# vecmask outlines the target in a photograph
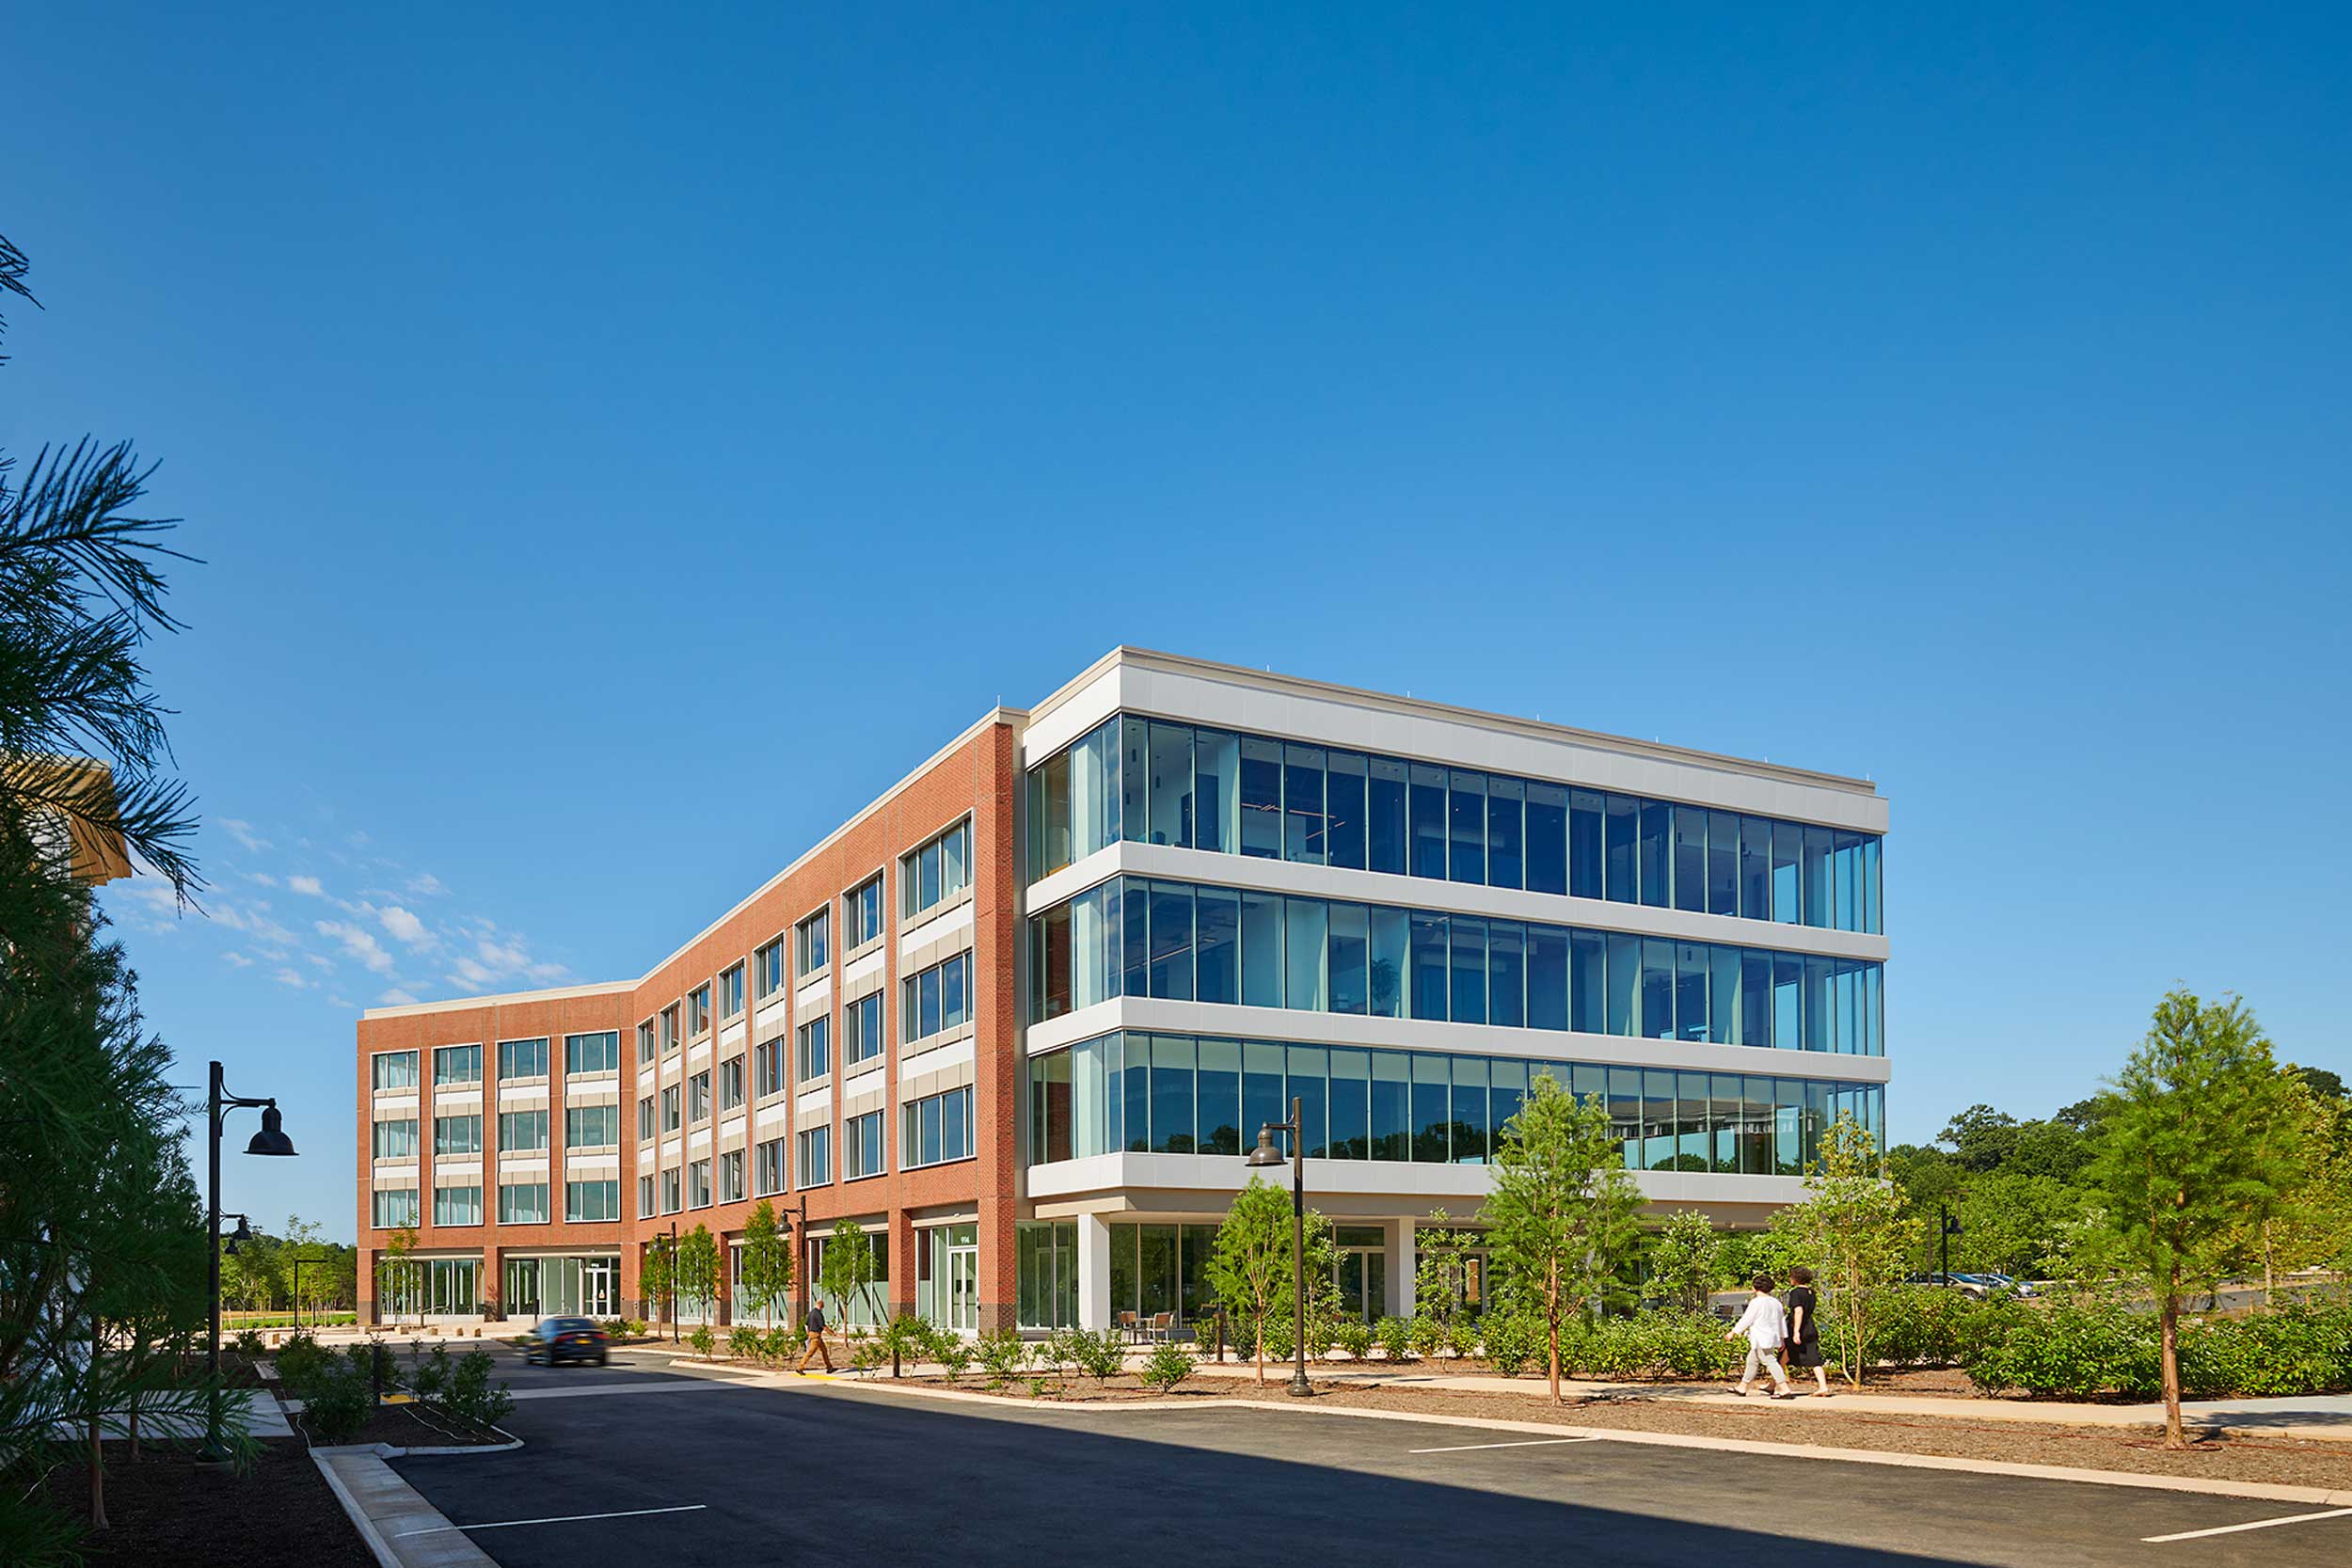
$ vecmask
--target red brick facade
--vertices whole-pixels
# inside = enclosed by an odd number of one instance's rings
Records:
[[[499,1307],[511,1255],[618,1252],[620,1311],[648,1317],[637,1296],[641,1250],[657,1232],[707,1226],[722,1246],[740,1234],[755,1203],[756,1144],[783,1135],[789,1179],[793,1133],[813,1123],[795,1109],[803,1092],[787,1062],[785,1093],[761,1101],[753,1079],[755,1048],[779,1034],[791,1053],[796,994],[814,989],[814,976],[791,975],[773,996],[757,997],[756,952],[819,910],[830,910],[834,942],[828,967],[834,1058],[828,1088],[834,1145],[831,1183],[771,1195],[780,1210],[804,1196],[808,1232],[822,1235],[840,1218],[887,1226],[889,1297],[896,1311],[914,1310],[919,1227],[942,1219],[977,1222],[980,1328],[1014,1321],[1019,1100],[1018,744],[1010,717],[993,715],[640,981],[531,995],[378,1010],[358,1024],[358,1220],[363,1318],[373,1315],[376,1263],[392,1232],[373,1225],[373,1181],[396,1167],[373,1159],[371,1057],[387,1050],[419,1053],[416,1252],[421,1256],[479,1255],[481,1294]],[[966,816],[971,821],[970,918],[974,1156],[956,1162],[902,1171],[898,1109],[901,929],[954,931],[960,901],[901,922],[900,857]],[[873,1070],[842,1067],[843,895],[879,873],[884,878],[884,932],[879,943],[883,1017],[884,1175],[847,1180],[841,1126],[845,1081]],[[564,1221],[564,1036],[608,1030],[619,1033],[620,1222]],[[546,1037],[549,1224],[498,1223],[498,1041]],[[434,1225],[434,1048],[482,1046],[482,1224]],[[651,1165],[642,1162],[636,1102],[651,1084],[653,1095],[740,1053],[747,1089],[742,1110],[718,1110],[672,1135],[656,1127]],[[746,1006],[644,1069],[639,1061],[638,1026],[704,985],[716,979],[737,962],[746,964]],[[707,1155],[716,1176],[720,1153],[744,1150],[744,1198],[652,1214],[640,1213],[639,1177]],[[782,1105],[792,1117],[788,1129],[762,1124]],[[873,962],[861,948],[854,965],[865,977]]]

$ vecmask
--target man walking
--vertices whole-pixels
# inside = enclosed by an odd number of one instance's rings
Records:
[[[1780,1360],[1780,1350],[1786,1339],[1788,1319],[1781,1304],[1773,1294],[1774,1282],[1770,1275],[1760,1273],[1752,1278],[1752,1295],[1740,1318],[1724,1337],[1727,1340],[1745,1336],[1749,1344],[1740,1380],[1730,1391],[1746,1398],[1760,1366],[1769,1371],[1776,1388],[1769,1397],[1780,1400],[1793,1397]]]
[[[804,1374],[811,1357],[821,1357],[827,1374],[834,1371],[823,1336],[827,1323],[821,1301],[812,1304],[804,1321],[804,1326],[807,1336],[803,1354],[796,1369],[796,1374]]]

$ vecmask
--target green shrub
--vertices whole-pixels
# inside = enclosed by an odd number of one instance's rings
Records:
[[[2147,1398],[2160,1389],[2159,1328],[2153,1314],[2102,1304],[2061,1301],[2040,1303],[2002,1302],[1979,1309],[1963,1338],[1962,1365],[1973,1381],[1985,1389],[2079,1398],[2113,1393]],[[2191,1397],[2279,1396],[2352,1388],[2352,1306],[2294,1307],[2239,1317],[2184,1322],[2178,1354],[2184,1391]]]
[[[1002,1387],[1025,1366],[1030,1358],[1029,1344],[1016,1329],[1001,1327],[979,1335],[976,1348],[978,1361],[988,1375],[990,1387]]]
[[[1318,1360],[1328,1359],[1335,1342],[1339,1325],[1336,1318],[1331,1312],[1316,1310],[1310,1313],[1307,1327],[1307,1347],[1310,1357]]]
[[[707,1360],[712,1355],[716,1343],[716,1336],[707,1324],[697,1325],[687,1338],[687,1344],[697,1354]]]
[[[1114,1330],[1090,1331],[1081,1328],[1067,1330],[1066,1354],[1068,1361],[1095,1379],[1100,1386],[1124,1370],[1124,1344]]]
[[[511,1414],[514,1401],[504,1382],[491,1383],[495,1363],[487,1350],[474,1349],[460,1357],[444,1381],[437,1403],[451,1416],[485,1432]]]
[[[1412,1353],[1418,1358],[1427,1359],[1437,1354],[1445,1343],[1445,1326],[1433,1316],[1422,1314],[1409,1321],[1407,1341]]]
[[[1163,1341],[1154,1346],[1141,1368],[1140,1378],[1146,1386],[1164,1394],[1171,1391],[1190,1375],[1193,1369],[1193,1357],[1180,1346],[1168,1341]]]
[[[1292,1360],[1296,1352],[1296,1325],[1294,1315],[1288,1312],[1268,1314],[1264,1322],[1264,1354],[1269,1362]]]
[[[259,1357],[264,1354],[265,1346],[262,1334],[257,1329],[246,1328],[235,1334],[231,1346],[237,1354],[249,1357]]]
[[[959,1336],[944,1333],[939,1336],[930,1356],[944,1368],[950,1381],[957,1381],[969,1370],[975,1357],[974,1347]]]
[[[1449,1327],[1446,1337],[1447,1347],[1458,1358],[1469,1358],[1478,1354],[1481,1336],[1479,1323],[1466,1316],[1458,1316]]]
[[[373,1407],[373,1387],[366,1373],[342,1357],[324,1357],[310,1372],[304,1398],[303,1425],[314,1441],[330,1446],[352,1442],[365,1425]]]
[[[1546,1328],[1541,1320],[1528,1313],[1489,1312],[1481,1323],[1482,1336],[1487,1358],[1499,1372],[1506,1376],[1520,1376],[1531,1369],[1545,1370],[1548,1354]]]
[[[739,1325],[733,1328],[728,1338],[727,1348],[731,1357],[739,1360],[755,1360],[761,1354],[763,1340],[760,1332],[755,1328]]]
[[[1351,1318],[1342,1322],[1337,1328],[1335,1336],[1341,1348],[1353,1359],[1359,1362],[1367,1359],[1375,1339],[1372,1325],[1358,1319]]]
[[[1399,1363],[1407,1358],[1411,1344],[1411,1325],[1403,1318],[1390,1316],[1380,1319],[1375,1328],[1375,1336],[1388,1360]]]

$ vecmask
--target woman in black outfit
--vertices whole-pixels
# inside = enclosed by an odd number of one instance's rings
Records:
[[[1817,1381],[1817,1397],[1830,1397],[1823,1355],[1820,1348],[1818,1323],[1819,1307],[1811,1269],[1800,1265],[1791,1270],[1791,1286],[1784,1302],[1788,1320],[1788,1364],[1792,1370],[1812,1368]]]

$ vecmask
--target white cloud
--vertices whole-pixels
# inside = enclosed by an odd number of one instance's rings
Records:
[[[273,978],[279,984],[294,990],[312,989],[313,983],[301,974],[290,967],[283,967],[275,972]]]
[[[420,949],[432,945],[435,940],[421,919],[411,912],[398,906],[391,906],[379,911],[379,918],[386,931],[395,939],[413,949]]]
[[[372,932],[361,927],[344,922],[321,921],[314,924],[317,932],[340,942],[346,955],[357,959],[375,973],[389,974],[393,968],[393,957],[380,945]]]
[[[242,969],[251,967],[255,961],[250,958],[235,950],[225,950],[221,955],[223,960],[234,967]]]
[[[288,878],[286,883],[287,888],[295,893],[316,897],[326,896],[322,884],[316,877],[306,875],[295,875]]]
[[[332,961],[326,957],[314,953],[305,952],[302,956],[308,962],[319,969],[333,969]]]
[[[279,885],[278,880],[276,877],[267,873],[247,871],[244,873],[246,879],[260,885],[273,888]]]
[[[250,823],[240,819],[224,817],[218,819],[220,826],[249,852],[261,852],[272,847],[271,842],[256,833]]]
[[[406,885],[408,892],[422,896],[437,896],[445,894],[448,890],[436,876],[429,873],[421,873],[409,879]]]
[[[327,999],[331,1006],[347,1011],[355,1011],[358,1010],[356,1005],[348,999],[339,995],[330,995]]]
[[[387,990],[380,994],[377,1000],[378,1006],[394,1006],[412,1005],[420,999],[403,988],[393,987]]]

